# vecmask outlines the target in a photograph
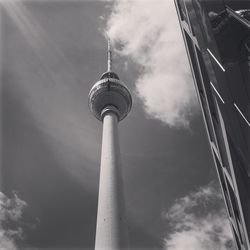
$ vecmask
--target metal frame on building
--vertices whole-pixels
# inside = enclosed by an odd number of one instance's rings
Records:
[[[238,250],[250,249],[249,239],[249,235],[246,224],[246,215],[243,210],[242,205],[242,201],[239,194],[239,177],[237,180],[235,170],[237,167],[235,163],[232,159],[232,150],[229,146],[227,128],[222,114],[222,110],[230,105],[230,108],[236,108],[243,120],[248,121],[241,110],[236,103],[225,98],[218,87],[221,80],[227,77],[227,65],[224,64],[216,47],[216,43],[212,37],[208,44],[205,32],[209,32],[210,27],[206,23],[208,15],[204,1],[194,0],[175,0],[175,3],[181,29],[185,44],[198,98],[202,111],[211,151],[215,165],[227,210],[230,224],[233,233],[236,246]],[[198,7],[203,9],[202,24],[196,13],[195,2]],[[225,11],[233,12],[233,10],[225,5]],[[202,31],[201,25],[205,26],[207,29]],[[212,51],[212,46],[214,46]],[[250,195],[250,190],[248,191]]]

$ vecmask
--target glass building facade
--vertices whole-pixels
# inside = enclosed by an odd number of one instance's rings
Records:
[[[250,0],[239,1],[237,0],[175,0],[176,7],[193,75],[198,98],[201,106],[213,157],[223,193],[224,198],[228,213],[230,223],[237,249],[250,249],[250,132]]]

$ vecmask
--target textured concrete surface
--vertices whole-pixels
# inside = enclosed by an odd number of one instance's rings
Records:
[[[103,123],[102,153],[101,160],[100,180],[99,189],[98,208],[97,221],[95,250],[104,249],[111,250],[128,249],[128,241],[125,217],[124,198],[122,187],[121,165],[119,144],[118,131],[118,119],[115,113],[109,112],[104,116]]]

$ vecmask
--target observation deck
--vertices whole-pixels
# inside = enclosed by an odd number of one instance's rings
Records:
[[[94,84],[89,93],[89,107],[91,111],[98,120],[102,121],[103,117],[102,112],[105,108],[109,106],[113,106],[117,110],[118,120],[120,121],[124,119],[130,111],[132,104],[132,100],[131,95],[128,89],[125,85],[114,72],[109,71],[104,73],[99,81]]]

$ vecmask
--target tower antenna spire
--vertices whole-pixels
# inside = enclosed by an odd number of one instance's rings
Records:
[[[112,70],[112,51],[110,39],[111,38],[107,37],[108,45],[108,72],[111,72]]]

